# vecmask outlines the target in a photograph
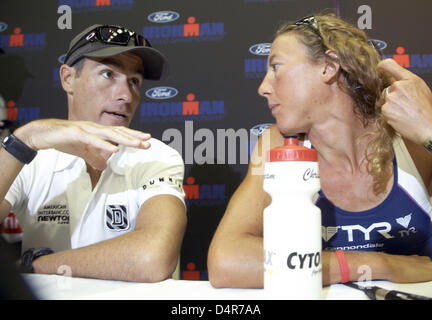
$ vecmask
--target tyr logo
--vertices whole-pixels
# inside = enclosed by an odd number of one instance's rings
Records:
[[[389,239],[394,238],[393,236],[388,233],[391,231],[391,224],[387,222],[380,222],[376,223],[373,223],[370,227],[366,228],[365,228],[360,225],[354,225],[342,226],[341,229],[348,232],[348,239],[349,243],[354,241],[353,231],[356,230],[362,232],[364,235],[364,240],[366,241],[370,240],[370,234],[373,230],[377,229],[376,231],[381,234],[384,238]]]

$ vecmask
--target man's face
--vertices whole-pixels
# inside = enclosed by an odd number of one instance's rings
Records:
[[[122,126],[129,126],[140,100],[140,90],[143,80],[142,72],[143,68],[141,59],[137,56],[131,53],[125,53],[113,57],[105,58],[86,58],[82,69],[79,75],[75,75],[71,86],[71,90],[68,94],[69,100],[69,120],[75,120],[92,121],[103,125]]]

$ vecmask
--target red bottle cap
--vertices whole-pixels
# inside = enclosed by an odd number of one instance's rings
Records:
[[[267,157],[269,162],[294,161],[312,161],[317,162],[317,151],[314,149],[312,149],[299,145],[298,138],[295,136],[288,136],[290,137],[285,137],[284,146],[274,148],[270,150]]]

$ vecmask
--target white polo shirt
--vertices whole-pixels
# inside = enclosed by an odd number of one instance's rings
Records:
[[[144,150],[121,146],[119,152],[112,155],[96,186],[92,191],[90,177],[86,170],[86,165],[83,159],[51,149],[39,151],[35,159],[23,168],[8,192],[5,198],[11,205],[23,229],[22,251],[35,247],[48,247],[58,251],[85,246],[123,234],[134,229],[136,218],[143,203],[155,195],[166,194],[177,196],[184,204],[184,194],[182,186],[184,171],[184,163],[178,152],[157,139],[151,138],[151,148]]]

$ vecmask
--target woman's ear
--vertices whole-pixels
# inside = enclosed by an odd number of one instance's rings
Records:
[[[339,58],[336,52],[331,50],[327,50],[325,54],[326,54],[326,59],[325,57],[324,65],[322,71],[322,76],[325,83],[331,83],[337,80],[340,69]]]
[[[73,94],[73,85],[75,78],[75,74],[76,70],[74,68],[64,64],[60,67],[60,77],[63,89],[64,89],[67,94]]]

